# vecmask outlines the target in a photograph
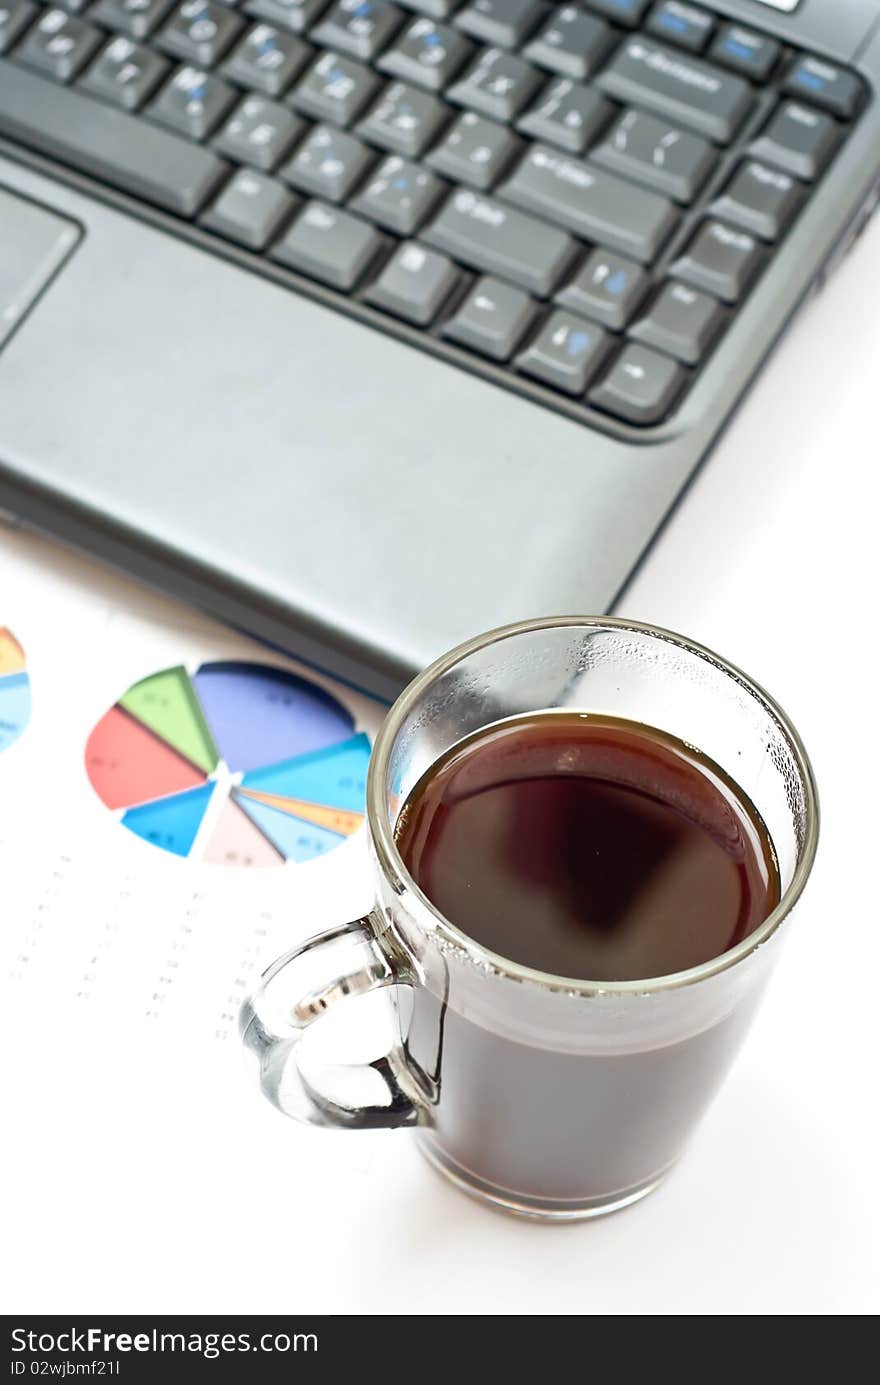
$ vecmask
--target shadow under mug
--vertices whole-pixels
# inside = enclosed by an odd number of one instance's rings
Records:
[[[273,963],[240,1015],[244,1042],[258,1057],[263,1091],[285,1113],[312,1124],[350,1128],[412,1126],[427,1158],[463,1189],[514,1212],[551,1219],[579,1219],[617,1210],[650,1192],[674,1163],[721,1082],[746,1033],[777,956],[784,924],[804,888],[817,850],[818,806],[812,771],[798,736],[782,710],[755,684],[713,653],[669,631],[609,618],[559,618],[521,623],[475,638],[438,660],[407,688],[390,712],[374,744],[367,784],[367,827],[376,883],[376,905],[368,915],[315,937]],[[748,795],[770,832],[781,873],[782,900],[768,919],[734,949],[687,971],[643,981],[593,982],[542,973],[485,950],[440,914],[412,880],[395,846],[394,829],[400,808],[417,780],[457,741],[504,718],[551,709],[591,712],[639,721],[694,745],[721,766]],[[334,1066],[302,1062],[301,1038],[317,1019],[343,999],[382,987],[394,988],[400,1040],[373,1064]]]

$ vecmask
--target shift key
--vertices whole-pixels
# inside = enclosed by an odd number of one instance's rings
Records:
[[[569,235],[531,217],[469,190],[461,189],[451,195],[438,216],[421,234],[422,240],[468,266],[514,282],[543,297],[550,295],[578,247]]]
[[[511,177],[498,191],[501,198],[551,221],[583,238],[646,264],[654,260],[677,222],[677,212],[672,203],[663,196],[638,188],[598,167],[537,144],[524,157]]]
[[[722,144],[731,143],[753,104],[753,93],[749,83],[706,62],[636,36],[624,43],[598,79],[597,85],[613,98],[665,117],[673,124],[694,131]]]

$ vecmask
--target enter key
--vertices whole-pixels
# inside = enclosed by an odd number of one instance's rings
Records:
[[[541,216],[587,240],[618,251],[643,264],[653,262],[678,220],[674,206],[667,198],[639,188],[593,165],[538,144],[529,150],[511,177],[497,192],[500,198]]]

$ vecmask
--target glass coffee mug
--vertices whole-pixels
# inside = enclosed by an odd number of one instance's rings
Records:
[[[258,1056],[263,1091],[284,1113],[310,1123],[351,1129],[411,1126],[426,1157],[464,1190],[517,1213],[552,1219],[583,1219],[623,1207],[653,1190],[678,1158],[740,1047],[774,965],[787,922],[810,874],[818,841],[818,807],[812,771],[797,734],[780,708],[748,678],[707,650],[667,631],[610,618],[566,618],[523,622],[474,639],[438,660],[400,695],[375,741],[367,784],[367,820],[377,899],[371,913],[313,938],[272,964],[240,1017],[245,1044]],[[768,918],[736,947],[695,968],[643,981],[591,982],[542,973],[485,950],[439,913],[410,877],[395,845],[395,822],[411,788],[453,744],[501,719],[553,709],[612,715],[659,729],[699,749],[730,775],[757,808],[773,842],[781,879],[781,902]],[[315,1064],[315,1043],[300,1044],[310,1025],[345,999],[381,987],[394,988],[400,1039],[382,1059],[360,1065]]]

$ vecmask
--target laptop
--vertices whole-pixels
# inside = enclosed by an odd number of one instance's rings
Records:
[[[0,0],[0,508],[7,523],[35,526],[385,698],[435,655],[478,630],[542,613],[606,612],[802,304],[827,281],[880,200],[880,6],[876,0],[582,0],[230,0]]]

